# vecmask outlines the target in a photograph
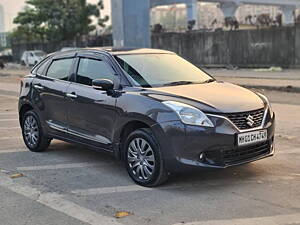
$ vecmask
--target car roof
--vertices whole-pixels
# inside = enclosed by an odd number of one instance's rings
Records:
[[[93,50],[97,50],[104,51],[108,52],[113,55],[125,55],[142,54],[174,54],[174,52],[169,51],[165,50],[148,48],[142,48],[124,47],[98,47],[94,48],[90,48]]]
[[[103,52],[108,53],[112,55],[128,55],[147,54],[175,54],[175,53],[170,51],[157,49],[145,48],[138,48],[120,47],[93,47],[89,48],[80,48],[64,51],[63,52],[59,51],[48,55],[51,55],[56,56],[63,55],[69,53],[73,53],[83,51]]]

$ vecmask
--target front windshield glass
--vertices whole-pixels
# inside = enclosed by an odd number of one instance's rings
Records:
[[[153,87],[170,86],[191,84],[200,83],[204,83],[208,82],[213,81],[213,78],[192,64],[175,54],[138,54],[134,55],[119,55],[115,57],[123,69],[129,76],[130,78],[136,86],[149,87]]]

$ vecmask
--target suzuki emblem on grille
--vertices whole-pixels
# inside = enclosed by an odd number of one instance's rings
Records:
[[[247,122],[247,126],[248,124],[251,128],[253,126],[255,122],[253,116],[250,115],[246,118]]]

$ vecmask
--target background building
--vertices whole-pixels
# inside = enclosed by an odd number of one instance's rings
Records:
[[[161,24],[165,30],[176,31],[182,31],[186,30],[186,26],[187,22],[186,17],[186,8],[184,4],[177,4],[179,5],[166,6],[162,6],[151,9],[150,15],[151,19],[151,25],[157,24]]]
[[[3,48],[9,47],[8,46],[8,34],[3,32],[1,33],[0,34],[0,49]]]
[[[5,31],[5,27],[4,14],[4,10],[2,5],[0,5],[0,33]]]
[[[186,26],[187,22],[186,17],[186,4],[177,4],[179,5],[164,6],[156,7],[151,10],[151,25],[159,23],[167,30],[178,31],[182,30],[186,30]],[[198,3],[198,24],[196,29],[208,29],[222,27],[224,22],[224,16],[220,9],[218,3]],[[245,18],[250,15],[254,18],[256,16],[263,14],[269,14],[272,19],[275,19],[276,15],[281,12],[280,8],[276,6],[258,5],[248,5],[246,4],[239,7],[236,13],[236,17],[241,24],[246,23]],[[299,15],[299,9],[296,10],[296,15]]]

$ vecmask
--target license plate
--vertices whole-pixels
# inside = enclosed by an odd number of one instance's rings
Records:
[[[262,142],[267,140],[267,130],[258,130],[260,131],[256,131],[244,133],[238,134],[238,146],[242,146],[257,143]]]

